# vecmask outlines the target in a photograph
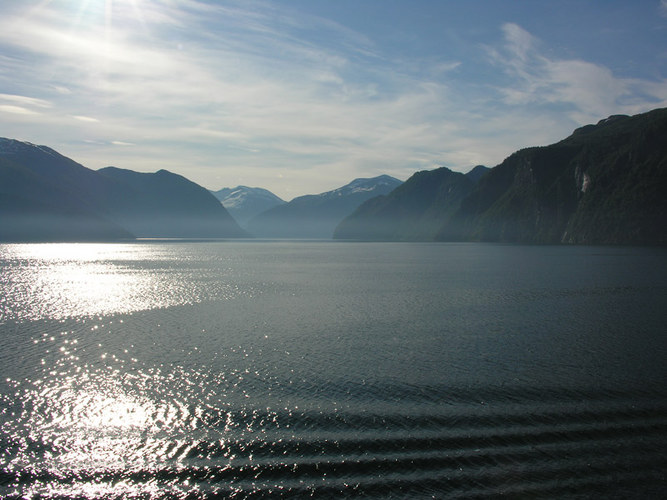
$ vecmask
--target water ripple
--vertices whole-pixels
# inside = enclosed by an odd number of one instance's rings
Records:
[[[178,266],[174,265],[175,254],[161,250],[159,246],[140,244],[60,244],[0,245],[0,259],[3,264],[0,268],[0,324],[12,320],[58,319],[132,312],[181,305],[189,305],[208,300],[223,300],[258,294],[266,284],[242,284],[235,278],[237,271],[216,265],[196,254],[178,253]]]
[[[489,491],[542,496],[609,487],[604,478],[616,483],[632,469],[642,478],[642,488],[650,492],[661,487],[667,464],[667,399],[664,394],[616,391],[600,393],[553,388],[482,388],[430,387],[426,390],[400,385],[354,392],[345,410],[258,407],[240,398],[219,398],[220,390],[241,374],[220,377],[214,373],[181,369],[168,371],[138,369],[127,374],[103,368],[66,372],[30,384],[10,383],[15,393],[4,392],[1,412],[13,418],[3,420],[0,489],[5,497],[161,498],[167,496],[187,498],[324,495],[349,496],[421,495],[469,492],[471,497],[487,495]],[[380,399],[379,408],[387,409],[381,394],[404,395],[419,405],[394,402],[392,412],[355,411],[357,399],[364,399],[371,410]]]
[[[298,244],[137,244],[121,245],[0,245],[0,497],[46,499],[358,498],[661,498],[667,481],[667,391],[665,365],[665,256],[660,252],[623,249],[623,255],[590,256],[590,250],[485,246]]]

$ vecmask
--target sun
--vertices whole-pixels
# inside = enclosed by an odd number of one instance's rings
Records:
[[[98,29],[103,26],[109,28],[116,22],[136,21],[145,26],[144,9],[149,0],[42,0],[29,10],[33,13],[48,10],[53,10],[67,16],[73,29],[92,28]]]
[[[28,10],[33,13],[51,10],[66,15],[71,22],[72,27],[111,26],[115,20],[130,21],[134,20],[144,24],[144,9],[151,0],[42,0]]]
[[[114,20],[129,21],[137,20],[143,24],[142,0],[81,0],[78,5],[78,10],[77,19],[80,21],[86,18],[87,14],[91,14],[99,20],[102,20],[105,26],[110,27],[114,24]]]

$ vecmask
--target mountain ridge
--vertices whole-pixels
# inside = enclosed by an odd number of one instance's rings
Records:
[[[206,189],[181,175],[161,169],[153,173],[147,173],[113,167],[105,167],[96,172],[127,187],[123,203],[109,203],[106,208],[114,220],[134,233],[146,237],[245,237],[245,233],[237,224],[231,216]]]
[[[246,235],[213,196],[204,189],[181,176],[164,171],[153,174],[139,174],[150,180],[142,189],[127,180],[111,174],[111,170],[96,171],[89,169],[49,147],[7,138],[0,138],[0,241],[100,241],[146,237],[238,237]],[[150,201],[141,197],[150,191],[149,184],[165,182],[175,189],[171,196],[155,197]],[[174,202],[189,197],[201,210],[196,214],[205,221],[193,220],[193,212],[173,211]],[[162,219],[159,226],[152,226],[149,231],[145,223],[148,216]]]
[[[577,129],[569,136],[553,144],[520,149],[487,172],[481,172],[473,188],[463,196],[446,185],[452,174],[432,181],[438,186],[429,186],[430,191],[419,188],[420,179],[435,174],[419,172],[384,200],[372,200],[342,222],[335,232],[334,238],[445,241],[474,241],[534,244],[606,244],[667,245],[667,109],[657,109],[633,116],[615,115]],[[424,212],[401,213],[401,206],[432,205],[429,231],[417,231],[424,223]],[[438,202],[437,192],[447,195]],[[434,235],[433,228],[437,222],[440,226]]]
[[[299,196],[287,203],[272,208],[256,216],[249,221],[247,226],[249,231],[257,237],[300,238],[331,238],[335,228],[341,220],[351,213],[364,201],[378,195],[387,194],[403,182],[388,175],[381,175],[370,178],[358,178],[345,185],[330,191],[312,195]]]
[[[513,242],[535,244],[667,244],[667,203],[665,196],[667,183],[667,109],[659,109],[633,116],[613,115],[595,124],[581,127],[564,139],[548,146],[528,148],[515,152],[480,180],[475,192],[464,201],[453,219],[456,225],[444,225],[437,239],[449,241],[457,240]]]
[[[269,190],[262,188],[239,185],[233,188],[224,188],[211,192],[222,204],[240,225],[245,228],[248,221],[253,217],[275,206],[280,205],[286,202],[280,198]]]
[[[416,173],[404,183],[387,175],[357,179],[337,189],[314,195],[305,195],[263,211],[247,221],[251,232],[260,237],[449,241],[482,241],[539,244],[608,244],[667,245],[667,109],[658,109],[632,116],[615,115],[575,129],[571,135],[553,144],[520,149],[491,169],[478,165],[465,175],[445,167]],[[179,175],[163,170],[148,174],[109,166],[94,172],[51,148],[0,137],[0,241],[71,240],[100,240],[142,237],[244,237],[248,236],[211,192]]]
[[[334,239],[353,239],[398,241],[433,240],[440,229],[443,220],[452,214],[464,196],[471,192],[476,181],[490,169],[483,166],[477,166],[466,174],[455,172],[445,167],[417,172],[411,176],[408,180],[386,195],[367,200],[337,226],[333,234]]]

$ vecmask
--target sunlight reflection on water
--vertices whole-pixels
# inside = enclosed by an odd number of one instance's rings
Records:
[[[0,397],[4,442],[0,454],[6,472],[17,471],[16,490],[24,497],[148,497],[170,491],[175,495],[196,489],[177,473],[200,439],[224,442],[235,425],[226,412],[227,403],[218,400],[212,388],[224,387],[230,374],[211,375],[191,368],[142,366],[129,350],[132,344],[114,344],[110,335],[111,351],[85,337],[110,334],[100,317],[191,304],[211,299],[228,299],[256,294],[254,286],[230,279],[227,266],[202,262],[199,255],[152,244],[56,244],[0,245],[0,325],[28,321],[76,319],[77,330],[38,330],[32,340],[31,365],[38,371],[32,379],[7,378],[4,382],[11,390]],[[223,428],[203,429],[200,417],[212,409],[201,405],[209,400],[226,423]],[[132,474],[151,474],[159,470],[151,480],[137,481]],[[222,446],[216,454],[221,461],[232,455]],[[21,476],[31,477],[31,487],[21,487]]]
[[[2,282],[7,289],[3,295],[10,297],[21,296],[23,300],[18,304],[2,304],[0,319],[36,319],[45,317],[57,319],[82,314],[90,315],[139,310],[158,300],[167,305],[170,298],[163,293],[155,294],[157,283],[154,276],[148,273],[137,273],[128,269],[128,260],[140,257],[139,253],[147,251],[144,247],[133,245],[70,244],[44,244],[40,245],[9,245],[2,248],[2,257],[6,264],[2,272],[8,276]]]
[[[5,381],[15,389],[14,418],[2,426],[3,436],[13,436],[1,454],[7,471],[23,471],[23,475],[32,476],[33,484],[21,492],[25,496],[97,498],[110,496],[114,498],[133,497],[150,498],[159,492],[163,495],[170,491],[175,498],[184,491],[193,492],[192,487],[181,480],[177,471],[186,467],[185,463],[192,458],[193,450],[201,440],[223,442],[234,426],[226,425],[220,429],[202,428],[201,417],[207,412],[202,404],[216,395],[210,387],[220,386],[224,378],[197,371],[172,370],[167,373],[155,368],[128,368],[119,360],[102,363],[96,367],[61,356],[53,366],[44,366],[41,378],[34,381]],[[225,405],[219,402],[214,412],[232,422]],[[219,460],[232,459],[234,455],[223,447],[216,454]],[[155,477],[149,481],[136,481],[135,474],[148,474]],[[201,379],[210,382],[204,386]]]
[[[663,254],[588,256],[590,250],[493,246],[216,243],[165,242],[120,244],[0,245],[0,496],[7,498],[80,498],[121,499],[289,497],[388,497],[489,496],[493,493],[548,496],[566,483],[565,497],[580,487],[584,494],[617,491],[612,478],[626,470],[629,488],[644,488],[650,494],[617,497],[648,498],[663,485],[666,442],[664,307],[666,295]]]
[[[0,261],[4,262],[0,270],[0,323],[7,320],[63,319],[69,317],[124,313],[180,305],[187,305],[211,298],[232,298],[239,295],[253,293],[250,289],[242,289],[226,280],[224,274],[206,275],[208,270],[205,266],[198,270],[196,260],[191,264],[194,268],[175,270],[169,263],[175,258],[173,253],[162,251],[156,245],[138,244],[100,244],[78,243],[72,244],[54,243],[56,244],[0,245]],[[188,256],[178,255],[182,259]]]

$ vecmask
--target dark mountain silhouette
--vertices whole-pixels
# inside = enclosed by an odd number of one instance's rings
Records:
[[[94,172],[46,147],[8,139],[0,138],[0,241],[112,240],[122,238],[133,238],[133,234],[115,223],[100,209],[100,201],[107,195],[112,197],[120,193],[116,186],[107,182]]]
[[[376,196],[388,193],[401,184],[401,181],[387,175],[377,177],[356,179],[343,187],[327,192],[316,195],[309,195],[298,197],[285,204],[273,208],[258,215],[248,222],[248,229],[255,237],[301,238],[331,238],[335,228],[343,218],[350,214],[363,202]]]
[[[38,195],[45,194],[36,198],[26,195],[15,187],[27,179],[33,181],[21,168],[11,164],[4,159],[0,159],[0,215],[0,241],[101,241],[134,238],[133,234],[70,198],[65,191],[48,189],[36,181],[30,191]]]
[[[112,219],[138,236],[149,237],[241,237],[246,235],[215,197],[207,190],[182,176],[163,170],[153,173],[143,173],[111,167],[98,170],[99,174],[116,182],[125,187],[121,200],[114,200],[105,207]]]
[[[286,202],[266,189],[254,187],[240,186],[232,188],[223,188],[217,191],[212,191],[212,193],[242,227],[246,227],[247,222],[252,218],[257,215],[276,206],[284,204]]]
[[[113,240],[138,236],[169,237],[229,237],[242,235],[243,232],[224,209],[208,191],[181,177],[164,171],[154,174],[136,174],[146,182],[130,182],[135,176],[114,175],[113,169],[96,172],[83,166],[47,147],[0,137],[0,241],[58,241]],[[152,220],[158,225],[150,228],[144,223]],[[207,223],[198,222],[203,217]]]
[[[467,174],[452,171],[445,167],[434,170],[417,172],[404,183],[387,195],[373,198],[365,202],[353,213],[338,225],[334,233],[334,239],[388,240],[432,240],[439,232],[444,222],[458,209],[463,198],[472,191],[476,181],[489,169],[479,166]]]
[[[259,214],[248,222],[249,229],[259,237],[330,238],[335,232],[335,238],[397,240],[488,241],[532,243],[619,244],[667,244],[667,108],[633,116],[617,115],[576,130],[570,137],[549,146],[521,149],[490,170],[478,166],[466,175],[444,168],[415,174],[404,184],[388,176],[356,180],[342,188],[318,195],[303,196]],[[108,240],[135,236],[158,237],[241,237],[245,233],[210,192],[180,176],[162,170],[150,175],[110,167],[94,172],[46,147],[9,139],[0,139],[0,241],[66,240]]]
[[[553,145],[520,150],[486,173],[476,168],[468,174],[470,182],[478,178],[477,184],[464,183],[461,176],[444,169],[416,174],[389,196],[369,201],[337,228],[335,238],[370,239],[514,242],[538,244],[572,243],[577,244],[667,244],[667,109],[659,109],[631,117],[617,115],[576,130],[571,136]]]
[[[487,167],[482,165],[478,165],[464,175],[475,183],[477,183],[481,177],[487,173],[491,169]]]
[[[667,109],[660,109],[634,116],[613,116],[598,123],[577,129],[570,137],[550,146],[529,148],[516,152],[482,178],[475,189],[462,203],[456,214],[444,224],[437,239],[540,243],[613,244],[667,244]]]

